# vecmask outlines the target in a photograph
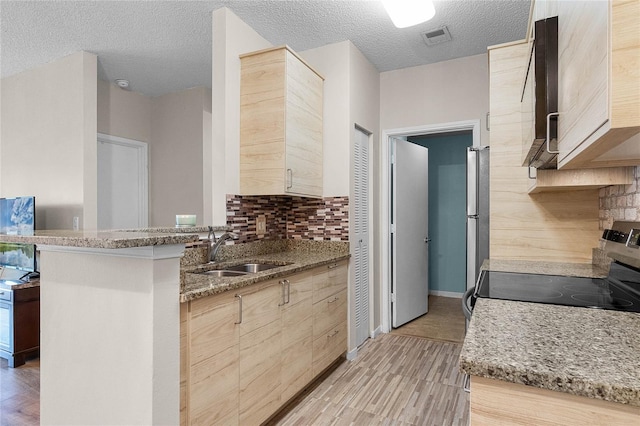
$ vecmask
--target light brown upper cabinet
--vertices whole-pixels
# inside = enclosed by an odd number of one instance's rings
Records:
[[[640,79],[640,0],[611,0],[588,2],[560,1],[547,2],[547,14],[552,14],[555,8],[558,16],[559,88],[558,98],[560,115],[558,121],[558,167],[566,169],[640,165]]]
[[[240,165],[240,191],[242,195],[294,195],[314,197],[322,197],[323,187],[323,78],[286,45],[241,55]]]

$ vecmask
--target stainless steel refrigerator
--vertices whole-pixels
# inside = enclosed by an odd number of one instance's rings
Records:
[[[474,286],[481,266],[484,260],[489,258],[489,146],[477,148],[473,147],[467,148],[467,265],[466,289]]]

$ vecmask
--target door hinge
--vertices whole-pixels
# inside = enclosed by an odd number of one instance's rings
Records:
[[[389,231],[393,234],[395,234],[396,230],[396,228],[395,224],[391,224],[391,231]]]
[[[395,165],[395,155],[391,155],[391,164],[394,165]]]
[[[391,302],[394,303],[396,302],[396,297],[395,293],[391,293]]]

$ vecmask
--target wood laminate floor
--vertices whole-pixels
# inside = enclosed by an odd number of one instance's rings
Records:
[[[458,370],[458,359],[464,334],[464,318],[459,307],[460,299],[429,296],[430,310],[428,314],[388,334],[369,340],[361,347],[355,360],[346,361],[303,394],[287,410],[271,422],[272,425],[372,425],[376,424],[395,425],[467,425],[469,421],[469,394],[462,390],[463,377]],[[30,360],[20,368],[8,368],[6,360],[0,358],[0,425],[39,425],[40,371],[39,359]]]
[[[469,394],[462,389],[463,376],[458,369],[458,360],[461,344],[431,340],[409,336],[387,334],[367,341],[354,361],[345,361],[311,391],[299,398],[285,414],[270,423],[274,425],[469,425]]]
[[[0,425],[9,426],[38,425],[40,421],[40,412],[39,408],[40,392],[40,362],[39,358],[28,360],[24,365],[17,368],[8,368],[7,360],[0,358]]]
[[[428,313],[398,328],[391,331],[391,334],[405,335],[445,341],[461,343],[464,341],[465,329],[465,318],[462,310],[461,299],[429,295],[429,309]]]

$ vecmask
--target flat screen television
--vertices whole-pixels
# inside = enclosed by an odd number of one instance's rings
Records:
[[[35,197],[31,196],[7,198],[0,198],[0,234],[15,235],[33,235],[35,228]],[[0,266],[24,271],[28,273],[37,271],[35,245],[31,244],[13,243],[0,242]]]

